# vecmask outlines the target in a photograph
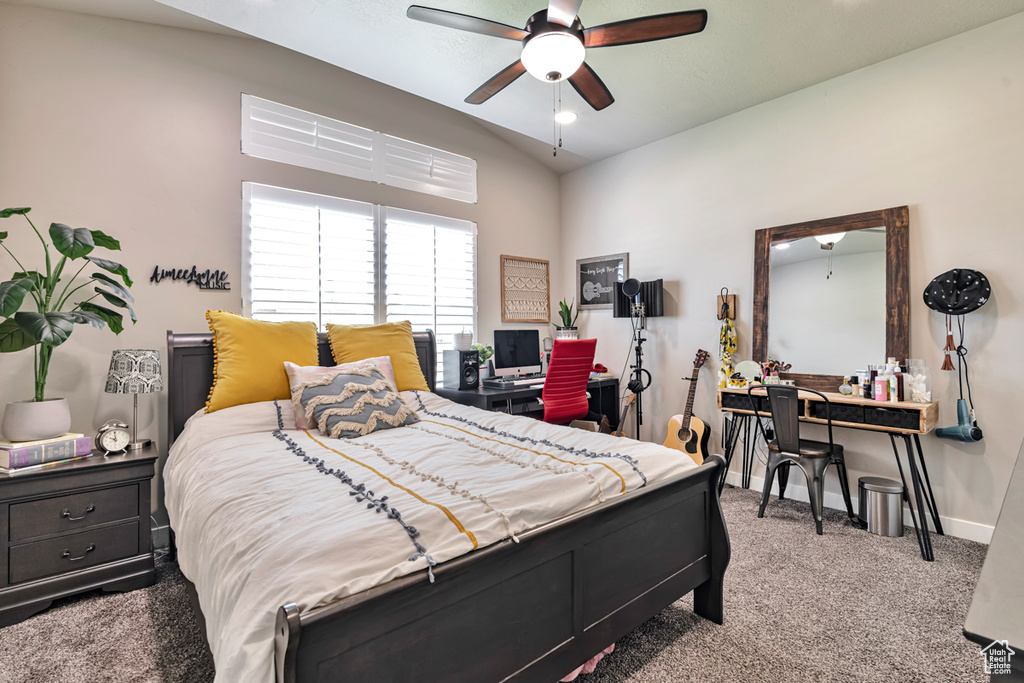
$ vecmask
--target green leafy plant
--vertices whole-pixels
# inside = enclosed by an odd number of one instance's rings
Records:
[[[573,299],[571,303],[567,303],[565,299],[564,299],[559,302],[559,313],[562,323],[562,327],[574,327],[580,311],[577,309],[574,316],[574,308],[575,300]]]
[[[96,247],[120,251],[120,242],[100,231],[81,228],[74,229],[59,223],[49,225],[49,242],[28,217],[31,208],[8,208],[0,212],[0,218],[6,219],[16,215],[24,217],[42,244],[45,258],[45,272],[27,269],[4,243],[10,233],[0,231],[0,245],[13,259],[19,270],[0,286],[0,353],[11,353],[34,348],[35,401],[44,401],[44,391],[53,350],[68,340],[77,325],[82,324],[101,329],[107,326],[117,335],[123,330],[123,315],[109,307],[93,302],[97,298],[111,306],[125,310],[134,325],[136,317],[130,305],[134,300],[128,290],[133,283],[125,267],[119,263],[90,255]],[[121,282],[102,272],[92,272],[84,282],[79,280],[84,270],[91,266],[120,277]],[[71,277],[64,277],[64,271],[69,262],[84,261]],[[93,284],[92,295],[84,298],[72,296]],[[26,301],[32,310],[21,310]],[[61,256],[54,265],[51,256]],[[51,255],[51,245],[57,253]]]
[[[471,349],[476,350],[478,353],[480,363],[485,363],[494,355],[494,348],[491,346],[478,343],[471,345]]]

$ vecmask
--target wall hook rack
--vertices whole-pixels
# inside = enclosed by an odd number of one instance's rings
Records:
[[[717,297],[717,319],[721,320],[728,318],[735,321],[736,315],[736,294],[729,294],[728,287],[723,287]]]

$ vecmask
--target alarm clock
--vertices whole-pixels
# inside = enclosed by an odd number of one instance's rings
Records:
[[[96,436],[95,443],[98,449],[104,452],[104,455],[108,455],[125,452],[128,448],[130,440],[130,436],[127,424],[119,420],[114,419],[107,422],[100,428]]]

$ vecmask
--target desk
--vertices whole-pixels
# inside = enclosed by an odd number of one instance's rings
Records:
[[[522,387],[511,389],[496,389],[481,387],[475,390],[463,390],[441,387],[435,388],[438,395],[460,404],[473,406],[490,411],[504,412],[516,415],[543,410],[539,400],[543,387]],[[619,408],[618,379],[614,377],[603,377],[589,380],[587,390],[590,394],[590,410],[606,415],[613,428],[617,425]]]
[[[995,529],[963,628],[964,636],[987,649],[995,640],[1004,641],[1016,654],[1010,658],[1010,673],[993,673],[990,680],[994,683],[1018,683],[1024,680],[1024,621],[1021,617],[1024,606],[1024,585],[1021,581],[1021,568],[1024,563],[1024,455],[1019,455],[1001,509]]]
[[[938,403],[884,402],[836,393],[825,393],[831,405],[833,427],[881,432],[889,436],[904,488],[903,496],[909,507],[922,556],[927,561],[933,561],[934,557],[925,509],[931,518],[937,534],[944,534],[931,486],[920,442],[920,435],[930,432],[936,425],[938,418]],[[725,436],[726,472],[731,461],[741,428],[750,433],[749,418],[755,415],[747,395],[747,389],[718,389],[718,406],[720,410],[734,414],[736,418]],[[800,421],[826,425],[824,401],[816,394],[801,391]],[[897,443],[896,437],[903,438],[914,495],[911,499]],[[748,470],[752,468],[753,452],[744,440],[744,485],[749,486]],[[771,417],[766,396],[754,397],[760,417]],[[780,491],[784,493],[785,485],[783,477],[789,477],[780,469]],[[751,451],[748,464],[747,450]]]

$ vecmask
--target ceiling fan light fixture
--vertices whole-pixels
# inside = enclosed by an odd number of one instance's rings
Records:
[[[555,31],[537,35],[528,40],[522,49],[521,60],[527,71],[537,79],[547,82],[558,82],[571,76],[582,66],[585,56],[585,49],[581,40],[573,34]]]
[[[819,244],[823,246],[836,244],[845,237],[845,233],[831,233],[833,234],[815,235],[815,239]]]
[[[569,110],[564,110],[556,113],[554,118],[557,123],[565,125],[570,124],[576,121],[578,117],[577,113]]]

